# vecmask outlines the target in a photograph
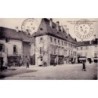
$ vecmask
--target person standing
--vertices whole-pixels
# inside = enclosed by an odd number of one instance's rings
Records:
[[[82,66],[83,64],[82,69],[84,71],[86,71],[86,65],[84,60],[82,63]]]
[[[29,58],[30,57],[26,56],[26,68],[29,68]]]
[[[39,60],[39,66],[43,66],[43,58],[42,56]]]
[[[3,65],[4,63],[3,58],[1,58],[0,62],[0,64],[1,62],[0,67],[1,72],[3,69]]]

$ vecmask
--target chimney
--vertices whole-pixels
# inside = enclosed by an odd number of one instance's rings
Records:
[[[59,23],[59,21],[57,21],[56,24],[57,31],[59,32],[60,28]]]
[[[64,30],[66,31],[67,27],[67,25],[63,25]]]
[[[19,30],[18,25],[16,28],[15,26],[16,32],[20,31]]]
[[[50,27],[54,26],[53,25],[53,20],[54,19],[50,18]]]
[[[61,31],[64,32],[64,29],[62,25],[61,27]]]
[[[69,29],[67,27],[66,32],[68,35],[69,33]]]

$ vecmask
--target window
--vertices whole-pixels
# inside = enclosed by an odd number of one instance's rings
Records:
[[[44,39],[41,37],[40,40],[41,41]]]
[[[70,47],[72,47],[72,44],[70,44]]]
[[[42,47],[40,47],[40,54],[42,54]]]
[[[3,44],[0,44],[0,51],[4,50],[3,49]]]
[[[65,42],[66,47],[67,46],[67,42]]]
[[[81,47],[81,51],[83,48],[84,47]]]
[[[43,28],[40,28],[40,30],[43,30]]]
[[[56,45],[56,38],[54,38],[54,41]]]
[[[87,45],[85,48],[86,49],[88,49]]]
[[[63,42],[62,40],[62,44],[63,46]]]
[[[85,56],[87,56],[87,53],[85,53]]]
[[[50,37],[50,41],[52,42],[52,37]]]
[[[15,53],[17,53],[17,48],[15,44],[13,47],[13,53],[17,54]]]
[[[94,57],[97,57],[98,55],[97,53],[94,53]]]
[[[60,40],[58,40],[58,44],[60,44]]]
[[[52,28],[55,28],[55,26],[52,26]]]
[[[65,41],[64,44],[65,45],[66,45]]]
[[[61,40],[59,40],[59,44],[61,45]]]

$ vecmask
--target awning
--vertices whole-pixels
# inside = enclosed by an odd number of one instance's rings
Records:
[[[98,60],[98,58],[94,58],[94,60]]]

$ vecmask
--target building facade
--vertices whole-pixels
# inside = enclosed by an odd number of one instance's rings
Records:
[[[52,19],[42,18],[39,26],[37,32],[34,32],[33,35],[30,35],[25,32],[8,28],[2,27],[0,27],[0,59],[4,58],[5,66],[8,62],[10,65],[14,65],[11,63],[15,62],[17,66],[17,62],[20,62],[21,59],[24,64],[27,56],[29,58],[31,66],[32,65],[42,65],[40,64],[47,65],[58,65],[70,63],[79,63],[79,58],[83,57],[87,59],[85,60],[93,61],[98,59],[98,39],[97,39],[90,41],[77,42],[77,40],[71,37],[71,35],[67,33],[65,29],[60,25],[59,21],[55,22],[54,23]]]
[[[98,58],[98,39],[96,38],[95,40],[89,41],[78,42],[77,53],[77,59],[78,57],[82,57],[86,58],[86,61],[91,62],[93,62],[95,59],[97,62]]]
[[[59,22],[54,23],[52,19],[48,19],[44,18],[41,22],[37,32],[34,34],[35,40],[35,49],[36,61],[36,65],[39,65],[41,61],[42,62],[43,62],[47,65],[62,64],[72,62],[76,62],[76,58],[77,56],[76,51],[77,41],[74,39],[68,34],[66,32],[62,26],[60,26]]]
[[[24,33],[26,32],[18,31],[17,31],[13,29],[2,27],[0,27],[0,46],[1,44],[0,51],[1,49],[0,53],[3,54],[2,53],[6,55],[4,57],[3,55],[0,57],[5,59],[3,59],[6,64],[10,66],[15,65],[19,65],[19,61],[20,62],[24,63],[25,61],[25,57],[31,58],[29,59],[32,61],[34,54],[33,50],[31,54],[30,51],[31,51],[33,47],[30,47],[34,45],[33,38],[32,38],[29,36]],[[3,46],[5,47],[2,47]]]

